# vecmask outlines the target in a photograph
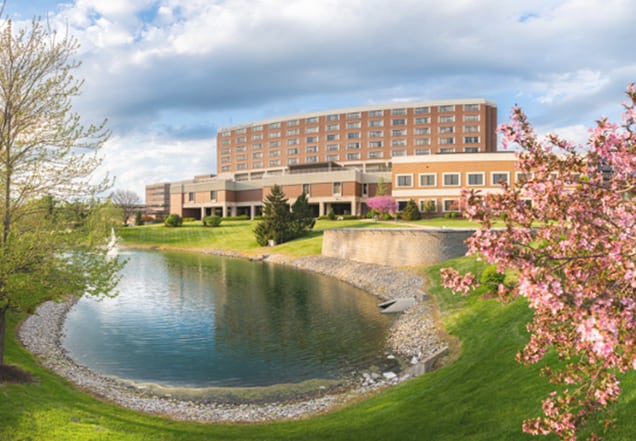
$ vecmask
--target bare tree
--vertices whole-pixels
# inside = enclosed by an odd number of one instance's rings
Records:
[[[135,212],[140,209],[141,199],[135,192],[128,190],[116,190],[111,196],[112,203],[117,207],[121,209],[122,220],[124,225],[127,225],[130,218],[135,215]]]
[[[40,19],[33,19],[29,25],[15,28],[11,20],[7,17],[0,19],[0,324],[0,369],[3,365],[6,316],[8,310],[30,311],[40,302],[68,295],[106,295],[112,292],[119,266],[117,259],[109,260],[106,255],[105,232],[111,229],[96,226],[103,217],[94,213],[100,206],[90,202],[96,193],[108,189],[107,180],[95,184],[91,178],[101,161],[97,154],[109,135],[104,122],[97,126],[82,126],[79,115],[72,111],[71,100],[78,95],[83,82],[71,74],[80,65],[73,57],[78,48],[78,42],[67,34],[59,35]],[[62,222],[51,214],[52,201],[83,201],[89,212],[81,224]],[[3,16],[3,3],[0,10]]]

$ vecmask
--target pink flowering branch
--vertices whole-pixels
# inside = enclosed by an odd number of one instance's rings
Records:
[[[553,392],[543,403],[543,416],[525,421],[522,430],[534,434],[556,433],[563,440],[573,440],[590,418],[616,400],[621,393],[619,374],[636,369],[636,205],[634,201],[636,178],[635,90],[631,84],[626,91],[629,98],[620,125],[601,118],[591,130],[586,146],[580,147],[551,134],[540,141],[520,107],[513,108],[510,122],[501,126],[504,146],[514,145],[519,148],[517,168],[526,178],[512,185],[503,185],[501,193],[492,194],[464,191],[462,198],[465,216],[480,221],[481,226],[468,241],[469,254],[480,254],[488,262],[513,271],[519,276],[516,286],[501,285],[499,292],[506,299],[525,297],[534,312],[532,321],[527,325],[531,340],[518,355],[519,362],[536,363],[550,350],[554,350],[562,361],[558,367],[547,368],[542,371],[552,382],[568,386],[562,392]],[[446,269],[442,271],[444,285],[465,294],[476,284],[472,275],[463,276],[453,270]],[[504,228],[493,229],[496,219],[504,222]]]

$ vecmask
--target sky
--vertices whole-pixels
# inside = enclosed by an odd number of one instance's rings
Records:
[[[506,121],[514,104],[520,104],[539,133],[556,133],[584,145],[588,129],[602,116],[619,121],[627,85],[636,81],[635,25],[636,0],[253,0],[6,0],[4,14],[16,23],[40,16],[56,28],[69,30],[81,45],[75,58],[83,63],[74,75],[85,80],[81,95],[73,103],[85,126],[107,118],[112,135],[102,150],[104,162],[101,171],[115,177],[114,189],[135,191],[143,201],[146,184],[183,180],[198,175],[216,173],[216,133],[220,128],[257,120],[309,112],[375,104],[465,98],[484,98],[497,103],[499,123]]]

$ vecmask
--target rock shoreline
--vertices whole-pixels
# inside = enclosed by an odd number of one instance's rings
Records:
[[[115,378],[103,376],[75,363],[61,346],[64,320],[74,301],[60,303],[48,302],[40,306],[37,311],[23,322],[18,332],[18,336],[24,346],[38,357],[43,365],[72,382],[78,387],[98,397],[136,411],[169,417],[177,420],[203,422],[239,422],[243,423],[298,419],[325,412],[353,401],[365,395],[420,374],[429,369],[437,357],[447,352],[448,345],[436,322],[434,305],[422,290],[424,279],[414,273],[389,267],[355,262],[321,256],[295,258],[278,255],[259,256],[263,261],[287,265],[337,278],[374,295],[383,300],[399,297],[415,297],[417,305],[400,315],[391,328],[386,350],[390,358],[399,355],[409,360],[410,367],[397,374],[392,372],[376,373],[360,373],[349,389],[338,392],[327,391],[313,398],[282,402],[229,404],[195,400],[184,400],[154,393],[143,387]],[[208,250],[209,254],[229,254],[222,251]]]

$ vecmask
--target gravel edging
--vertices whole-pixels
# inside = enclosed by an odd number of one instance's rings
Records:
[[[422,290],[424,278],[413,273],[384,266],[349,261],[341,259],[319,256],[296,258],[278,255],[260,256],[258,260],[288,265],[333,277],[362,289],[384,300],[400,297],[414,297],[418,302],[396,320],[391,329],[386,350],[409,359],[411,366],[398,375],[388,371],[382,375],[365,373],[360,375],[355,385],[347,391],[334,393],[326,392],[322,396],[296,401],[264,403],[230,404],[176,399],[151,393],[140,386],[115,378],[103,376],[75,363],[61,346],[64,319],[76,300],[61,303],[47,302],[41,305],[34,314],[25,319],[18,331],[18,338],[27,349],[37,356],[43,365],[72,382],[78,387],[98,397],[136,411],[165,416],[178,420],[202,422],[260,422],[280,420],[298,419],[325,412],[353,401],[362,396],[405,380],[428,370],[438,356],[447,353],[448,345],[436,322],[434,305]],[[224,252],[205,251],[210,254],[228,254]]]

